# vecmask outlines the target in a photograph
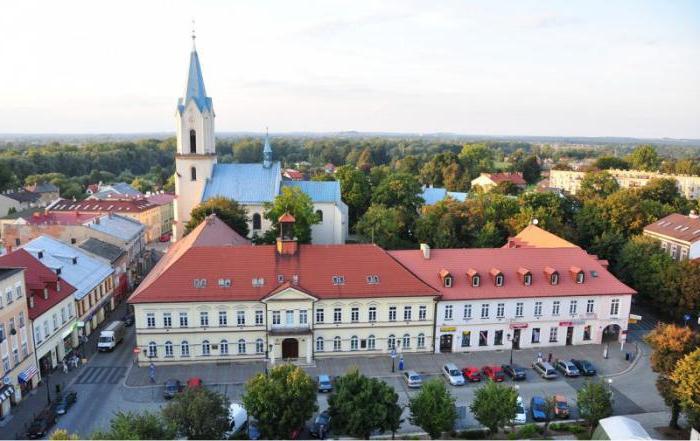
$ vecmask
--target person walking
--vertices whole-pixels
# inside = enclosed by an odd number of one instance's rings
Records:
[[[552,359],[552,355],[551,351],[548,355],[548,362],[551,363]]]
[[[537,362],[540,363],[542,363],[543,360],[543,356],[541,352],[538,352],[537,358]]]

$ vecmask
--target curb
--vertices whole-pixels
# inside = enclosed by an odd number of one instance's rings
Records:
[[[601,375],[600,378],[615,378],[620,376],[625,375],[634,369],[637,365],[639,361],[645,353],[642,346],[637,346],[638,351],[635,355],[634,359],[630,363],[630,365],[623,370],[617,373],[606,375]]]

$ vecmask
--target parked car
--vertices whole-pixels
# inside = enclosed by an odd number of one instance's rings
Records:
[[[555,400],[554,415],[559,418],[569,418],[569,408],[566,397],[562,395],[555,395],[554,400]]]
[[[229,407],[229,413],[228,417],[229,421],[228,431],[224,432],[224,436],[226,439],[230,439],[239,437],[247,426],[248,418],[247,412],[241,404],[235,403],[231,403]]]
[[[202,385],[202,381],[200,377],[192,377],[188,379],[186,384],[188,389],[193,389],[200,388]]]
[[[578,369],[572,362],[564,360],[559,360],[556,364],[556,369],[560,371],[564,375],[568,377],[578,377],[580,374]]]
[[[261,433],[259,429],[255,420],[251,418],[248,422],[247,425],[247,439],[252,440],[260,440],[261,438]]]
[[[483,366],[482,371],[483,375],[495,382],[501,382],[505,380],[505,375],[501,367],[494,365]]]
[[[514,380],[517,381],[526,380],[526,369],[515,364],[511,365],[506,364],[501,366],[503,372]]]
[[[465,380],[467,380],[471,382],[477,382],[481,381],[482,377],[481,372],[477,367],[473,366],[468,366],[464,368],[463,367],[462,373]]]
[[[324,374],[320,375],[319,375],[317,380],[318,386],[318,391],[321,392],[328,392],[332,391],[333,388],[331,379],[329,375]]]
[[[313,437],[322,438],[327,435],[330,429],[331,419],[330,415],[328,410],[324,410],[316,416],[313,423],[311,428],[310,433]]]
[[[32,422],[27,430],[26,435],[28,439],[37,439],[45,437],[49,432],[51,428],[56,422],[56,415],[52,408],[47,408],[42,411]]]
[[[526,424],[527,418],[524,406],[522,397],[518,395],[516,403],[516,412],[515,417],[513,420],[513,424]]]
[[[164,233],[166,234],[162,234],[159,238],[159,241],[163,243],[168,242],[171,240],[171,234],[169,233]]]
[[[587,360],[581,360],[571,359],[570,361],[577,367],[582,376],[593,376],[597,374],[596,368]]]
[[[54,406],[54,410],[57,415],[61,415],[66,414],[68,410],[77,400],[77,393],[73,391],[63,394],[55,404]]]
[[[443,371],[442,369],[443,374],[447,379],[451,385],[456,386],[461,386],[465,384],[465,380],[462,374],[454,363],[448,363],[443,366]]]
[[[532,367],[542,378],[547,379],[553,379],[559,377],[555,369],[552,365],[547,362],[541,361],[543,362],[537,362],[533,363]]]
[[[183,390],[182,384],[179,380],[175,379],[168,379],[165,384],[163,394],[165,399],[171,399],[175,397],[179,393]]]
[[[420,388],[422,385],[422,376],[414,371],[406,371],[403,373],[403,377],[408,387],[413,388]]]
[[[530,403],[530,409],[531,415],[534,421],[538,422],[547,421],[546,403],[544,398],[539,396],[533,396]]]

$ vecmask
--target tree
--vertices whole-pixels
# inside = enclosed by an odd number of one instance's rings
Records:
[[[670,376],[671,381],[675,384],[675,395],[686,414],[690,423],[695,427],[700,427],[700,347],[686,355],[676,363],[676,365]]]
[[[10,167],[3,163],[0,163],[0,191],[4,191],[16,187],[18,183],[17,177],[15,175],[12,171]]]
[[[455,399],[448,390],[444,382],[440,379],[432,379],[424,383],[419,393],[410,399],[409,406],[411,413],[410,422],[415,425],[420,427],[427,432],[431,439],[438,439],[442,438],[442,433],[453,429],[457,417],[457,413],[455,405]]]
[[[633,169],[651,171],[658,171],[661,161],[654,146],[647,144],[636,146],[636,148],[625,158]]]
[[[623,159],[613,156],[601,156],[594,162],[593,166],[597,169],[601,170],[614,169],[618,169],[625,170],[629,169],[629,163]]]
[[[530,156],[523,162],[522,172],[524,180],[529,184],[536,184],[540,180],[541,174],[541,167],[536,156]]]
[[[672,414],[669,426],[673,428],[678,428],[678,420],[681,408],[681,402],[676,394],[675,385],[671,377],[676,365],[681,358],[695,349],[699,345],[698,337],[690,328],[680,327],[673,324],[661,323],[645,337],[645,341],[652,347],[652,353],[650,359],[652,370],[659,374],[656,384],[660,394],[671,409]]]
[[[580,417],[584,419],[589,426],[591,435],[594,429],[597,425],[599,420],[611,416],[613,412],[612,405],[612,394],[608,387],[602,382],[587,382],[584,386],[577,391],[577,403],[579,410]]]
[[[422,214],[417,220],[415,232],[416,238],[420,243],[426,243],[435,248],[451,248],[464,247],[468,245],[465,239],[466,230],[469,214],[466,205],[451,198],[447,198],[429,206],[427,205],[422,208]]]
[[[498,194],[507,195],[512,195],[510,196],[518,195],[521,191],[520,187],[519,187],[511,181],[507,180],[508,181],[502,181],[492,188],[491,191]]]
[[[171,439],[175,439],[175,432],[173,428],[167,424],[159,414],[146,411],[142,413],[130,412],[117,412],[111,420],[108,431],[98,431],[92,434],[91,439],[120,440],[148,440]]]
[[[278,220],[283,214],[288,213],[292,215],[295,219],[294,228],[294,234],[299,243],[311,243],[311,226],[320,222],[318,215],[314,212],[314,208],[311,198],[298,187],[283,187],[280,194],[276,197],[272,203],[266,203],[264,217],[272,223],[273,229],[268,232],[267,237],[273,239],[279,236],[279,224]]]
[[[377,378],[369,378],[359,373],[358,369],[352,369],[346,374],[337,378],[334,391],[328,399],[330,414],[333,420],[334,427],[340,432],[356,438],[368,439],[372,433],[378,430],[391,430],[396,428],[397,419],[395,415],[400,414],[397,394],[393,388]]]
[[[163,417],[167,424],[177,431],[178,436],[190,439],[221,439],[229,425],[228,412],[229,403],[227,398],[223,395],[205,388],[186,389],[174,398],[162,411]]]
[[[49,435],[48,439],[52,441],[61,441],[78,440],[81,438],[77,434],[71,433],[64,429],[56,429]]]
[[[576,195],[582,200],[600,198],[605,198],[617,191],[620,187],[617,181],[611,174],[606,171],[601,171],[597,172],[590,172],[586,173],[581,181],[580,187]]]
[[[420,195],[422,191],[420,183],[414,176],[404,173],[392,172],[385,176],[378,185],[374,188],[371,200],[372,204],[383,205],[389,208],[397,208],[401,214],[403,226],[403,236],[406,238],[409,232],[413,227],[418,216],[418,210],[424,201]]]
[[[466,179],[470,181],[478,177],[481,172],[493,171],[495,167],[494,164],[494,150],[484,144],[466,144],[458,155],[466,175]]]
[[[545,397],[544,402],[544,406],[543,410],[545,415],[543,435],[545,437],[547,437],[548,430],[550,422],[554,419],[556,406],[556,399],[554,395]]]
[[[367,173],[374,165],[370,148],[365,148],[360,154],[357,163],[357,168]]]
[[[370,241],[378,245],[383,248],[391,249],[396,248],[403,243],[400,236],[404,228],[404,222],[401,212],[396,208],[372,204],[356,225],[356,232],[360,235],[364,237],[365,241]]]
[[[248,226],[248,218],[245,207],[233,200],[223,197],[214,197],[198,205],[191,211],[190,218],[185,227],[185,234],[187,234],[199,225],[205,218],[211,214],[216,214],[217,217],[243,237],[247,237],[249,231]]]
[[[272,368],[267,376],[261,373],[253,377],[247,382],[242,402],[249,415],[255,418],[263,439],[288,439],[293,430],[303,426],[318,408],[316,404],[316,397],[317,387],[313,379],[302,369],[294,365],[284,364]]]
[[[623,246],[618,255],[615,272],[620,279],[635,288],[643,299],[654,304],[662,310],[666,310],[669,290],[669,286],[664,283],[664,277],[667,273],[670,266],[674,264],[672,258],[660,248],[657,241],[647,236],[637,236],[632,238]]]
[[[499,429],[504,427],[512,421],[515,416],[516,408],[516,403],[518,394],[516,390],[512,387],[490,381],[488,381],[485,385],[476,390],[474,398],[470,406],[471,411],[476,419],[490,430],[492,434],[497,433]]]
[[[336,168],[335,176],[340,183],[342,200],[348,205],[350,226],[354,226],[359,218],[368,210],[371,193],[371,189],[369,179],[365,173],[349,165]]]

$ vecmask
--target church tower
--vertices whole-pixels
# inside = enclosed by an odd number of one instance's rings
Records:
[[[190,211],[200,203],[207,181],[212,175],[214,166],[217,162],[215,144],[214,120],[215,116],[212,99],[207,97],[198,55],[194,42],[195,38],[194,32],[192,36],[193,45],[190,57],[189,69],[185,94],[178,101],[175,117],[176,121],[176,136],[177,140],[176,161],[174,214],[173,239],[178,240],[183,236],[186,223],[190,220]]]

